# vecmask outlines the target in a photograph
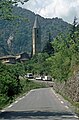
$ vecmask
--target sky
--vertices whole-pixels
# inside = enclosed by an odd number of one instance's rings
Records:
[[[20,6],[26,9],[30,10],[35,13],[40,15],[45,18],[54,18],[56,17],[61,18],[65,21],[69,23],[73,23],[74,17],[77,17],[79,20],[79,0],[30,0],[23,5],[19,4]]]

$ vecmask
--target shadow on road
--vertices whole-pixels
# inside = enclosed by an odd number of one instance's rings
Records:
[[[69,117],[70,118],[74,115],[72,113],[66,112],[55,112],[41,111],[8,111],[0,113],[0,119],[9,119],[7,120],[16,119],[47,119],[51,117],[54,118],[52,117],[56,118],[54,117],[63,118],[68,118]],[[72,120],[74,118],[70,119]],[[68,120],[70,120],[69,118]]]

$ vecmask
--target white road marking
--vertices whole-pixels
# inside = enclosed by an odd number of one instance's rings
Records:
[[[34,91],[36,90],[31,90],[31,92]]]
[[[8,106],[8,108],[10,108],[14,105],[10,104],[12,105]]]
[[[60,100],[62,99],[58,98],[59,101],[62,101]]]
[[[19,100],[22,100],[22,98],[19,98]]]
[[[58,98],[58,95],[55,96]]]
[[[5,110],[1,110],[1,112],[5,112]]]
[[[69,119],[67,120],[69,120],[72,118],[76,118],[75,117],[74,115],[63,115],[62,118],[71,118]]]
[[[54,90],[51,88],[51,91],[56,95]]]
[[[25,96],[27,96],[34,90],[32,90],[28,92]]]
[[[24,99],[26,97],[24,96],[21,98]]]
[[[76,114],[74,117],[77,118],[79,118]]]
[[[69,109],[68,105],[67,107],[66,105],[65,108]]]
[[[61,101],[62,104],[65,104],[63,103],[65,102]]]
[[[18,101],[15,101],[14,104],[18,103]]]
[[[18,101],[23,99],[30,94],[31,91],[35,91],[33,90],[32,90],[29,92],[24,96],[20,98],[19,99]]]

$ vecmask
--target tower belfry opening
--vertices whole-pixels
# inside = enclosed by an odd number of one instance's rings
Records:
[[[33,55],[34,55],[41,52],[41,28],[39,24],[38,17],[37,15],[36,15],[33,28],[33,39],[32,37],[33,41],[32,39],[32,45]]]

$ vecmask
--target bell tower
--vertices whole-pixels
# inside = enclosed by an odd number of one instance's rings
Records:
[[[32,43],[32,47],[33,55],[34,55],[41,52],[41,28],[38,21],[38,16],[36,15],[33,28],[33,32]]]

